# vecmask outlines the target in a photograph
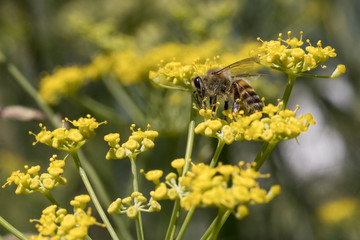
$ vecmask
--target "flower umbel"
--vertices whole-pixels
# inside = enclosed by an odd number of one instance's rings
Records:
[[[106,159],[121,159],[127,157],[133,157],[137,155],[142,152],[152,149],[155,145],[153,140],[158,136],[158,132],[150,129],[150,125],[147,126],[147,130],[143,131],[139,128],[135,132],[135,123],[130,127],[132,134],[127,141],[120,146],[119,141],[120,143],[120,134],[116,133],[111,133],[105,136],[104,139],[109,144],[110,148],[106,156]]]
[[[67,129],[63,126],[52,131],[48,131],[45,126],[41,124],[39,125],[42,130],[37,134],[35,134],[30,131],[29,133],[35,136],[36,140],[33,144],[34,145],[38,142],[45,144],[53,148],[70,152],[74,152],[79,148],[86,143],[86,141],[95,135],[95,129],[101,125],[106,123],[106,121],[100,123],[94,118],[89,115],[85,118],[82,117],[77,120],[71,121],[65,117],[65,120],[71,123],[75,128]],[[63,120],[63,125],[65,123]]]
[[[240,219],[244,217],[248,214],[247,204],[256,204],[268,202],[280,193],[280,186],[276,185],[272,186],[269,191],[260,188],[258,182],[254,179],[268,177],[269,175],[261,174],[253,169],[250,164],[246,164],[241,161],[237,166],[220,164],[216,167],[212,168],[204,163],[200,163],[192,166],[191,170],[186,173],[184,177],[179,177],[174,173],[169,173],[166,177],[165,183],[158,183],[155,190],[149,194],[156,200],[180,198],[182,208],[188,210],[192,207],[213,207],[224,208],[233,212],[236,217]]]
[[[310,45],[303,49],[301,47],[304,43],[302,39],[303,32],[300,32],[300,40],[295,37],[291,38],[291,30],[288,33],[288,38],[285,40],[282,39],[282,35],[280,32],[278,40],[264,41],[259,38],[257,39],[262,42],[261,46],[251,51],[251,55],[259,57],[261,64],[290,74],[296,74],[311,70],[322,64],[330,58],[336,56],[335,49],[330,46],[323,47],[320,39],[317,43],[316,47],[311,45],[309,38],[305,41]],[[342,73],[344,73],[346,69],[342,68]]]
[[[279,102],[277,106],[271,104],[265,105],[262,111],[254,113],[248,116],[244,115],[243,110],[237,113],[225,112],[226,116],[229,118],[229,122],[219,118],[211,119],[211,110],[200,110],[199,114],[205,118],[204,122],[199,123],[195,129],[195,133],[216,138],[230,145],[234,141],[252,141],[250,140],[261,141],[271,143],[275,143],[297,137],[301,133],[307,131],[309,126],[316,123],[311,114],[301,115],[297,119],[295,116],[298,108],[294,111],[286,109],[280,111],[282,102]]]
[[[220,66],[218,62],[219,57],[215,57],[212,59],[206,59],[203,63],[198,58],[194,60],[192,64],[188,64],[184,65],[180,62],[175,61],[164,64],[162,61],[157,71],[150,71],[149,78],[156,84],[163,87],[177,89],[192,92],[191,79],[199,75],[203,75],[210,69],[217,68]]]
[[[157,201],[152,199],[151,197],[148,203],[146,203],[147,199],[144,197],[142,193],[138,192],[132,192],[131,196],[121,199],[122,198],[118,198],[112,203],[111,203],[107,211],[111,214],[115,213],[117,214],[121,214],[126,213],[129,218],[136,218],[139,212],[151,212],[158,211],[162,210],[160,205]]]
[[[26,174],[19,171],[14,171],[8,179],[6,183],[2,187],[4,188],[7,184],[10,185],[14,182],[17,186],[17,189],[15,191],[16,194],[28,194],[36,191],[45,194],[50,190],[57,186],[66,184],[67,181],[62,175],[64,171],[63,168],[65,165],[65,159],[61,160],[57,160],[57,155],[53,155],[50,159],[50,165],[48,169],[47,168],[48,173],[43,173],[39,176],[40,167],[39,165],[30,167],[26,165],[24,167],[26,170]]]
[[[62,208],[58,208],[56,205],[52,205],[43,210],[40,219],[33,219],[29,222],[37,222],[36,227],[39,233],[39,236],[31,236],[28,240],[55,239],[66,239],[81,240],[86,238],[90,226],[94,225],[105,226],[102,224],[97,222],[95,218],[91,216],[91,208],[89,208],[85,211],[86,204],[90,201],[90,197],[86,195],[75,196],[75,199],[71,201],[71,204],[74,208],[74,214],[68,214],[66,209]]]

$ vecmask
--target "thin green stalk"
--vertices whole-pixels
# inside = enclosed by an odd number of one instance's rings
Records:
[[[137,120],[138,124],[145,124],[144,119],[145,121],[145,117],[143,113],[138,107],[137,105],[123,88],[121,84],[110,78],[104,78],[103,81],[108,90],[121,107],[123,107],[123,108],[132,120],[133,121]]]
[[[194,140],[195,119],[196,117],[196,110],[192,108],[193,104],[194,104],[194,100],[192,99],[191,103],[190,116],[190,121],[188,127],[188,135],[186,147],[185,158],[185,164],[183,168],[182,175],[182,176],[186,176],[185,175],[188,170],[190,166],[190,162],[189,161],[191,158],[193,148]],[[177,223],[180,213],[180,200],[176,198],[174,205],[172,213],[166,235],[165,240],[167,240],[174,239],[176,228]]]
[[[283,100],[282,98],[283,104],[282,108],[281,110],[285,109],[288,103],[295,81],[297,77],[297,76],[292,74],[288,74],[288,82],[285,91],[283,95]]]
[[[201,239],[202,240],[215,240],[217,237],[222,227],[228,218],[230,216],[231,212],[230,210],[221,209],[220,208],[217,216],[207,230]]]
[[[165,240],[169,240],[174,238],[175,233],[176,229],[176,225],[179,217],[180,211],[179,213],[180,205],[180,199],[176,199],[174,205],[172,213],[169,224],[166,235]]]
[[[215,167],[218,161],[218,159],[225,144],[225,142],[221,140],[218,140],[218,144],[213,157],[209,166],[213,168]]]
[[[196,208],[196,207],[192,206],[194,207],[191,207],[187,214],[185,219],[181,227],[177,236],[176,240],[180,240],[182,239],[185,232],[191,219]]]
[[[254,168],[257,172],[259,170],[264,163],[268,158],[275,147],[277,143],[272,143],[264,142],[254,161],[256,164]]]
[[[264,142],[254,161],[257,165],[253,168],[258,171],[264,163],[268,158],[275,147],[277,143],[272,143]],[[281,108],[281,110],[286,109],[295,81],[297,77],[297,75],[293,74],[288,74],[288,82],[282,98],[283,104]]]
[[[50,192],[47,192],[43,193],[48,200],[54,205],[60,206],[59,205],[52,195],[51,194]]]
[[[182,239],[183,236],[186,230],[194,212],[196,208],[197,207],[192,207],[188,212],[186,217],[182,225],[178,235],[176,239],[178,240]],[[217,163],[222,150],[225,144],[225,142],[220,140],[219,139],[218,144],[213,157],[210,164],[210,167],[215,167]]]
[[[106,227],[107,228],[109,233],[114,240],[118,240],[118,238],[106,215],[100,204],[96,195],[94,191],[82,166],[78,155],[76,151],[72,152],[71,153],[71,154],[78,170],[81,178],[86,188],[93,203]]]
[[[192,108],[190,114],[190,121],[188,127],[188,135],[186,148],[185,157],[185,164],[183,168],[182,175],[183,176],[185,176],[186,172],[189,170],[190,164],[189,159],[190,161],[192,153],[194,141],[194,134],[196,113],[196,110]],[[192,104],[193,106],[193,103]]]
[[[111,202],[110,198],[103,185],[103,184],[94,168],[88,161],[83,152],[79,148],[78,153],[79,157],[82,159],[81,162],[90,179],[93,184],[94,188],[98,194],[99,198],[103,204],[103,205],[108,206],[109,206]],[[132,240],[133,238],[130,234],[123,220],[116,215],[112,214],[110,216],[111,220],[112,219],[116,226],[118,231],[119,236],[127,240]]]
[[[27,240],[27,237],[24,237],[26,236],[22,234],[24,233],[22,233],[8,222],[2,217],[0,215],[0,225],[1,225],[8,231],[18,238],[18,239],[23,240]]]
[[[138,192],[138,181],[137,177],[136,160],[136,156],[132,156],[134,157],[130,157],[132,174],[133,184],[133,188],[134,192]],[[136,217],[135,219],[136,227],[137,237],[139,240],[143,240],[144,238],[143,228],[142,223],[141,212],[139,212]]]

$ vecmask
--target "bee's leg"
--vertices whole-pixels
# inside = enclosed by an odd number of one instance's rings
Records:
[[[225,111],[228,110],[229,106],[229,101],[224,101],[224,109]]]
[[[224,101],[224,111],[228,110],[229,106],[229,101]],[[224,115],[224,120],[226,120],[227,122],[227,117],[225,116]]]
[[[217,95],[215,94],[214,96],[210,97],[210,105],[212,112],[212,117],[215,117],[216,111],[217,105],[216,107],[217,99]]]
[[[194,91],[192,94],[194,100],[199,109],[203,108],[202,107],[199,99],[199,95],[197,91]]]

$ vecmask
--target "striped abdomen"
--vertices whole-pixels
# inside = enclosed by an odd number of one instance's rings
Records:
[[[263,104],[261,100],[252,87],[245,80],[241,79],[237,80],[232,83],[232,89],[234,100],[234,104],[233,111],[236,112],[240,110],[244,110],[245,113],[253,113],[256,111],[261,111],[263,108]]]

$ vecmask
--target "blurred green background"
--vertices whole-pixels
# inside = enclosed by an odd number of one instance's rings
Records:
[[[156,88],[150,83],[146,75],[150,69],[156,70],[159,60],[153,50],[171,42],[185,48],[191,45],[195,55],[197,48],[202,49],[201,58],[238,51],[244,46],[252,43],[259,37],[264,40],[277,39],[279,32],[286,38],[287,31],[292,30],[292,36],[299,37],[299,32],[304,31],[304,39],[310,39],[313,46],[321,39],[323,46],[330,45],[336,49],[337,57],[326,62],[327,68],[313,72],[320,75],[330,75],[337,64],[345,64],[348,72],[336,79],[297,79],[288,107],[293,110],[298,103],[301,107],[297,114],[312,113],[317,123],[297,139],[280,143],[260,172],[270,172],[272,177],[261,182],[265,188],[273,184],[281,184],[283,193],[268,204],[250,207],[250,215],[239,222],[231,216],[220,234],[219,239],[360,239],[360,130],[359,98],[360,56],[360,0],[288,0],[219,1],[163,0],[109,0],[97,1],[91,0],[55,1],[33,0],[1,0],[0,5],[0,70],[0,106],[1,110],[0,129],[0,182],[2,186],[13,170],[23,170],[23,165],[41,165],[44,172],[52,154],[57,153],[61,158],[66,155],[41,145],[32,146],[34,138],[28,134],[29,129],[37,133],[39,120],[21,121],[16,117],[12,118],[5,114],[7,107],[18,105],[34,109],[39,109],[36,103],[13,78],[7,69],[10,63],[15,65],[34,87],[38,88],[42,77],[52,75],[59,67],[88,66],[96,56],[116,55],[121,66],[118,74],[107,76],[97,76],[97,81],[85,81],[75,94],[60,99],[52,108],[59,118],[76,119],[89,113],[100,121],[108,120],[108,124],[100,127],[96,137],[83,146],[83,151],[102,179],[112,200],[129,195],[130,166],[128,160],[106,161],[105,156],[108,148],[103,140],[104,135],[111,132],[119,132],[124,141],[130,133],[130,124],[135,123],[144,129],[149,122],[160,134],[154,149],[139,156],[138,167],[146,170],[157,169],[170,170],[169,164],[171,160],[184,156],[187,133],[187,123],[190,113],[190,94]],[[42,209],[50,204],[39,194],[16,196],[13,185],[0,191],[0,215],[25,233],[35,233],[34,223],[29,223],[29,218],[39,218]],[[253,86],[259,94],[274,103],[281,97],[286,85],[286,76],[270,71],[267,76],[256,81]],[[173,204],[164,202],[162,213],[143,214],[146,239],[163,239]],[[251,163],[262,144],[252,141],[225,146],[219,160],[226,163],[236,163],[241,160]],[[75,194],[86,193],[69,156],[65,172],[69,184],[52,190],[54,195],[65,208]],[[216,209],[197,209],[184,239],[199,239],[216,214]],[[196,135],[192,160],[209,162],[217,141]],[[110,239],[104,230],[94,226],[90,232],[94,239]],[[145,195],[154,187],[140,175],[141,190]],[[201,46],[212,41],[216,47],[206,57]],[[126,220],[126,216],[118,216],[124,220],[131,232],[135,233],[133,223]],[[169,51],[166,56],[177,58],[176,53]],[[132,103],[138,112],[128,111]],[[0,235],[7,235],[6,230],[0,227]],[[50,123],[40,119],[51,129]]]

